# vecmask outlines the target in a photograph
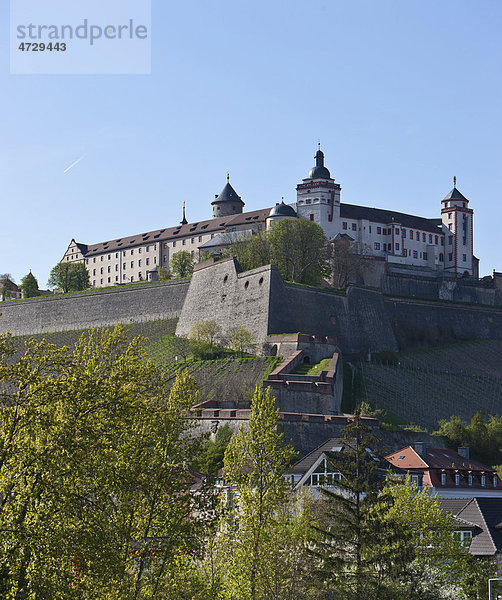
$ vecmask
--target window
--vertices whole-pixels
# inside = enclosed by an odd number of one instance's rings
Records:
[[[146,252],[149,252],[150,250],[150,246],[147,246],[146,248]]]
[[[111,260],[111,254],[108,254],[108,260]]]
[[[406,257],[408,256],[408,252],[407,249],[403,249],[403,256]]]
[[[499,475],[495,474],[493,476],[493,487],[498,487],[498,476]]]
[[[426,234],[424,233],[422,233],[422,240],[425,244],[426,240]]]
[[[198,239],[199,242],[202,242],[202,236],[199,236]]]
[[[134,262],[132,260],[130,264],[131,268],[135,267],[134,266]]]
[[[119,278],[117,275],[115,278],[115,282],[118,282]]]
[[[94,279],[92,284],[95,288],[96,285],[96,282]]]
[[[400,245],[399,243],[395,243],[395,250],[398,251],[400,250]]]
[[[481,483],[482,487],[486,487],[486,476],[487,475],[483,474],[481,476]]]
[[[104,256],[102,255],[101,254],[100,260],[103,261],[104,260]]]
[[[472,474],[468,474],[468,486],[472,487],[473,483],[473,476]]]
[[[125,271],[126,267],[126,263],[123,263],[123,268]]]
[[[310,199],[306,199],[306,204],[311,204],[312,200]]]
[[[347,228],[347,222],[343,222],[342,224],[342,228],[343,230],[347,230],[348,226]]]
[[[138,253],[141,254],[142,252],[142,248],[140,248],[142,247],[138,248]]]
[[[109,274],[111,271],[111,266],[108,266],[107,271]]]
[[[439,256],[439,260],[440,262],[444,262],[444,257],[443,253],[440,253]]]
[[[407,233],[405,229],[402,229],[402,235],[403,239],[406,239],[407,235]]]
[[[417,250],[413,250],[413,258],[418,258],[418,252]]]
[[[126,256],[126,252],[124,249],[123,254],[123,256]]]
[[[414,231],[410,230],[410,240],[413,240],[414,239],[413,232]]]
[[[96,261],[96,257],[93,258],[93,263],[97,262]]]
[[[352,224],[352,231],[356,231],[357,229],[357,224],[353,223]]]
[[[131,249],[130,254],[133,255],[134,253],[134,249]]]
[[[185,245],[186,244],[186,240],[184,238],[182,241],[182,245]]]
[[[428,259],[428,255],[427,252],[424,252],[423,255],[423,260],[427,260]]]
[[[157,262],[157,257],[154,257],[154,264],[158,263]]]
[[[146,264],[148,267],[149,263],[149,258],[146,258]]]
[[[168,245],[167,243],[164,243],[164,249],[167,249]]]
[[[173,241],[173,247],[176,247],[176,241]]]
[[[377,227],[377,234],[381,234],[381,227]]]
[[[115,271],[118,271],[119,266],[117,263],[115,266]]]
[[[452,245],[453,241],[453,237],[451,236],[449,236],[448,240],[448,244],[451,245]]]
[[[126,278],[126,276],[124,273],[123,275],[123,280],[127,279]]]
[[[448,259],[451,263],[453,260],[453,253],[449,253],[448,255]]]
[[[167,257],[168,256],[164,255],[163,260],[165,262],[167,262]]]
[[[461,255],[463,256],[463,262],[466,262],[467,261],[467,257],[466,254]]]
[[[369,228],[369,232],[371,235],[372,231],[372,227],[370,224]]]
[[[452,219],[452,213],[450,213],[452,212],[448,213],[448,219]]]
[[[118,251],[115,255],[115,258],[118,259],[119,258],[119,254]]]
[[[461,474],[457,473],[455,475],[455,484],[456,486],[460,486],[460,475]]]
[[[195,241],[195,238],[192,237],[191,239],[191,243],[192,245]]]
[[[429,234],[429,244],[432,244],[432,236],[433,235]]]
[[[103,267],[101,267],[100,270],[100,274],[103,274]]]
[[[311,213],[310,216],[310,221],[314,221],[314,214]]]
[[[374,249],[376,250],[380,250],[380,243],[376,242],[374,244]]]
[[[138,261],[138,267],[141,267],[141,262],[143,261],[139,260]]]
[[[435,245],[438,245],[438,237],[436,234],[435,239]]]
[[[452,535],[454,539],[461,543],[462,545],[467,547],[470,545],[472,538],[472,532],[470,531],[466,531],[456,530],[458,531],[454,531]]]
[[[441,245],[444,246],[444,239],[442,236],[441,241]]]
[[[107,279],[108,284],[109,283],[111,283],[111,279],[109,276]]]
[[[89,262],[89,260],[87,259],[85,259],[85,263],[88,264]]]
[[[399,235],[400,232],[399,228],[396,228],[395,230],[395,234],[398,235]]]
[[[411,475],[411,480],[416,486],[420,486],[421,484],[421,479],[420,475],[416,474],[412,474],[414,475]]]
[[[442,473],[441,474],[441,485],[446,486],[447,482],[447,476],[445,472],[444,472]]]
[[[100,279],[100,283],[102,286],[103,282],[103,279]]]
[[[93,269],[93,274],[95,277],[96,273],[96,269]]]
[[[448,224],[448,228],[451,232],[452,226],[451,224]]]

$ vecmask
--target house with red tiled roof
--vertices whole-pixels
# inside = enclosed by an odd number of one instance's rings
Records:
[[[502,498],[502,485],[496,471],[474,459],[470,458],[470,451],[468,447],[459,448],[457,453],[453,450],[442,448],[428,448],[424,442],[417,442],[412,446],[408,446],[385,457],[388,462],[402,475],[409,474],[412,480],[420,487],[428,488],[431,493],[443,498],[464,498],[483,497]]]

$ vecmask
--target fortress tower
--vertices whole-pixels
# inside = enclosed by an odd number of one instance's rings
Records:
[[[299,216],[315,222],[322,227],[328,238],[334,237],[340,229],[340,196],[341,186],[331,177],[330,172],[324,165],[324,153],[320,150],[320,143],[315,156],[315,165],[310,171],[308,176],[297,187],[297,211]]]
[[[227,183],[219,195],[215,195],[215,200],[211,203],[213,207],[213,217],[219,217],[232,216],[243,212],[244,203],[229,182],[229,175],[227,175]]]
[[[445,271],[450,271],[455,273],[473,275],[474,264],[473,257],[473,210],[468,208],[469,201],[456,187],[456,177],[454,177],[454,187],[442,201],[442,208],[441,212],[445,233]]]

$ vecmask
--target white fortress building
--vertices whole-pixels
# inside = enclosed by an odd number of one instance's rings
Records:
[[[297,187],[297,202],[291,205],[282,204],[250,212],[243,212],[244,203],[227,179],[226,185],[212,202],[213,219],[188,224],[183,206],[183,218],[180,225],[89,245],[72,240],[61,262],[85,262],[93,287],[105,287],[157,278],[158,267],[168,268],[172,255],[181,250],[189,251],[196,262],[205,252],[213,252],[228,245],[233,239],[247,237],[272,226],[279,220],[287,218],[305,218],[321,226],[328,240],[336,240],[338,235],[348,239],[356,252],[383,260],[390,264],[419,268],[423,271],[451,273],[453,275],[478,277],[478,261],[473,255],[473,210],[469,208],[469,201],[457,190],[455,178],[453,188],[442,201],[441,218],[428,218],[382,209],[341,203],[341,188],[324,165],[324,155],[319,146],[315,156],[315,165]]]

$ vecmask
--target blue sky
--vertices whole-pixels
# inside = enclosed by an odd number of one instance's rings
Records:
[[[351,0],[225,1],[188,0],[182,3],[152,0],[152,75],[10,75],[9,70],[9,9],[6,1],[0,4],[0,202],[3,228],[0,237],[0,272],[11,272],[17,281],[31,269],[42,287],[72,238],[87,244],[177,224],[180,220],[182,201],[186,201],[189,221],[211,217],[210,203],[225,184],[227,170],[248,211],[295,199],[295,187],[313,164],[313,155],[320,138],[332,176],[342,185],[342,202],[387,208],[430,217],[440,217],[440,201],[452,187],[452,176],[457,175],[457,187],[471,200],[475,226],[474,251],[481,261],[481,275],[502,269],[498,223],[502,223],[502,151],[501,147],[502,103],[501,52],[502,4],[499,0],[468,1],[462,0]],[[65,174],[64,170],[85,153],[85,159]]]

